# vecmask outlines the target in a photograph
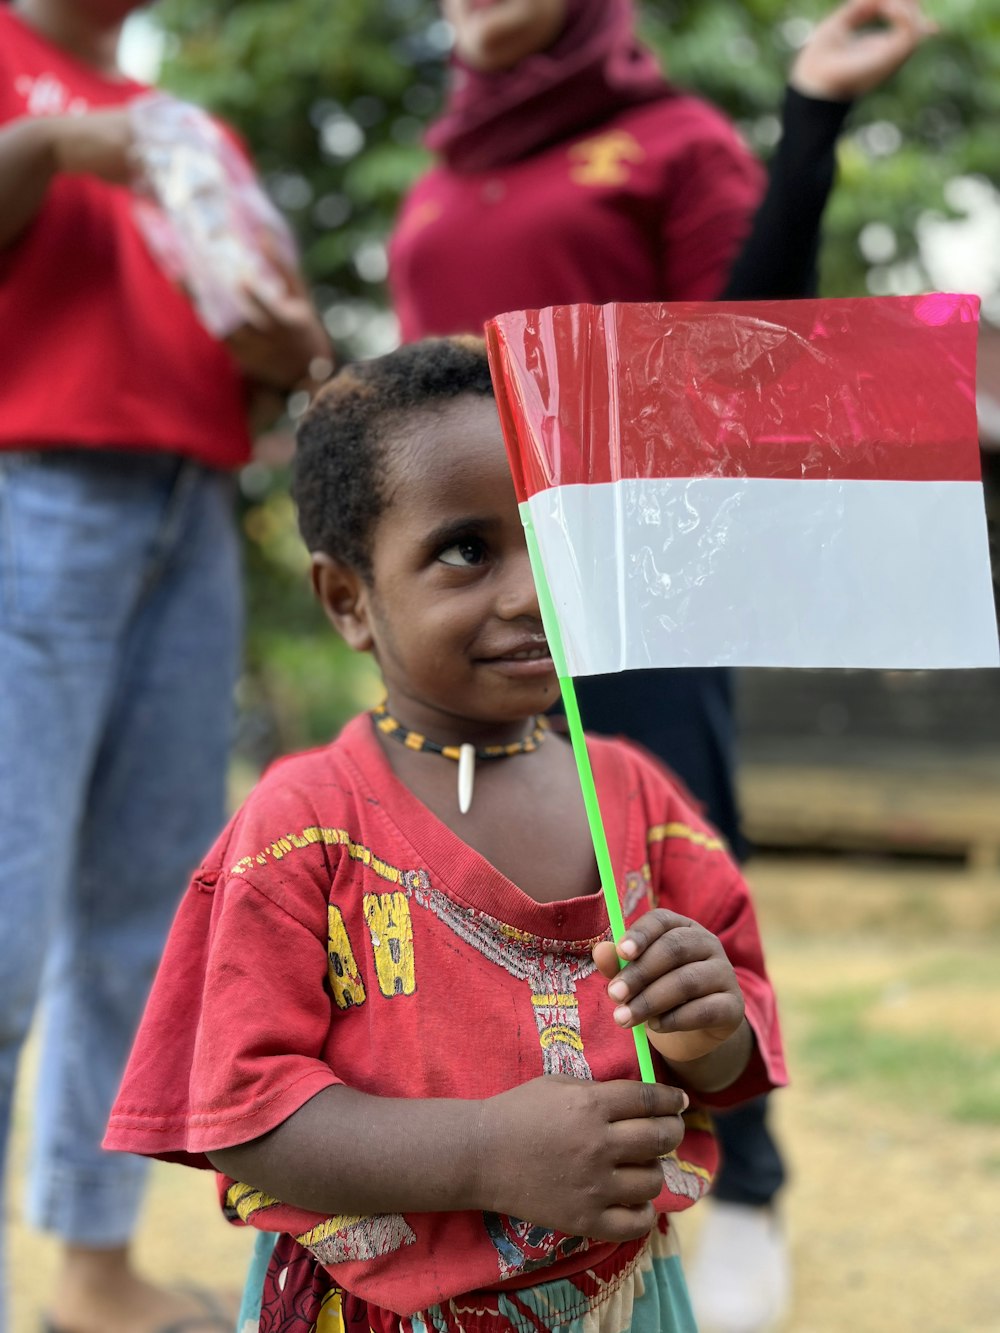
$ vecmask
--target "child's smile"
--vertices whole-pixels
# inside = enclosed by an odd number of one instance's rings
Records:
[[[367,592],[368,625],[394,713],[406,724],[441,742],[497,743],[522,737],[529,719],[548,708],[557,696],[557,681],[542,626],[526,545],[493,400],[467,395],[418,414],[416,429],[389,447],[389,502],[373,533],[373,581]]]

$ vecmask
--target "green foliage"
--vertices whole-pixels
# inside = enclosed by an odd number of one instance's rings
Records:
[[[431,0],[163,0],[155,12],[171,36],[163,84],[221,114],[245,134],[270,189],[297,232],[305,268],[332,336],[344,354],[365,355],[390,346],[395,333],[387,312],[384,248],[401,195],[426,164],[421,131],[441,103],[448,32]],[[915,290],[930,284],[918,258],[916,232],[926,210],[948,215],[947,182],[970,173],[997,179],[1000,132],[1000,0],[926,0],[944,34],[925,46],[892,83],[857,106],[841,154],[840,186],[828,211],[821,288],[828,295]],[[774,143],[784,75],[809,22],[830,8],[827,0],[646,0],[642,28],[675,81],[712,99],[736,119],[753,146],[766,157]],[[263,528],[248,515],[253,605],[251,667],[260,673],[269,653],[285,661],[276,640],[299,643],[303,662],[316,658],[314,676],[326,680],[326,647],[313,649],[318,631],[301,576],[289,572],[286,548],[296,542],[288,513],[281,510],[284,524],[279,546],[253,535]],[[291,670],[300,709],[282,744],[321,735],[353,705],[353,672],[341,660],[330,683],[330,706],[306,704],[308,670]],[[252,499],[251,511],[281,495],[287,478],[279,466]]]
[[[180,95],[209,106],[244,133],[274,196],[297,230],[306,271],[317,286],[321,307],[331,309],[344,298],[362,301],[371,315],[385,306],[383,243],[389,232],[402,190],[417,176],[428,158],[419,143],[423,124],[440,102],[447,34],[433,7],[422,0],[395,0],[375,6],[362,0],[166,0],[156,12],[173,37],[162,82]],[[340,340],[351,352],[368,350],[360,328]]]
[[[434,0],[394,0],[378,5],[353,0],[165,0],[157,11],[175,39],[163,81],[180,93],[211,106],[241,128],[299,234],[307,268],[326,307],[345,296],[361,300],[372,311],[386,305],[379,248],[388,236],[400,195],[427,162],[419,141],[422,127],[440,104],[447,33]],[[943,192],[947,180],[972,173],[997,178],[1000,125],[1000,0],[927,0],[943,32],[919,52],[896,79],[856,107],[842,154],[842,182],[828,217],[823,263],[825,293],[855,294],[920,282],[905,263],[916,258],[915,227],[923,210],[949,211]],[[753,145],[766,156],[773,144],[785,72],[810,23],[829,9],[829,0],[648,0],[642,7],[643,31],[675,81],[714,100],[736,119]],[[888,228],[896,250],[887,260],[866,260],[858,244],[863,228],[874,221]],[[371,350],[359,328],[342,340],[349,350]],[[897,262],[902,266],[889,276],[884,265]]]
[[[242,516],[248,596],[245,670],[239,693],[240,725],[238,749],[241,757],[257,769],[276,755],[329,739],[349,717],[378,701],[377,673],[370,660],[353,654],[326,622],[308,587],[308,558],[298,535],[285,466],[269,468],[254,463],[244,474]]]

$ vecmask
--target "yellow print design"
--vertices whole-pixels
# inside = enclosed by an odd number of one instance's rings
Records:
[[[366,991],[355,959],[341,911],[334,905],[328,905],[328,976],[330,988],[335,1002],[341,1010],[363,1004],[366,998]]]
[[[264,866],[273,861],[279,861],[291,853],[318,844],[344,847],[349,857],[371,869],[378,876],[393,883],[404,885],[408,873],[383,861],[368,848],[352,840],[346,830],[338,828],[310,826],[297,833],[288,833],[271,843],[258,853],[243,857],[232,866],[230,873],[236,875],[244,875],[256,865]]]
[[[595,186],[624,184],[632,174],[628,163],[638,163],[645,159],[645,151],[633,136],[621,130],[614,130],[575,143],[569,150],[569,156],[573,165],[570,170],[570,179],[582,185]]]
[[[413,994],[416,988],[412,924],[407,896],[403,891],[379,895],[368,894],[363,897],[363,908],[371,939],[379,988],[385,997]]]
[[[312,1333],[344,1333],[344,1324],[342,1306],[343,1292],[338,1288],[333,1288],[324,1296],[318,1317]]]
[[[371,1216],[337,1215],[330,1217],[296,1238],[299,1244],[311,1251],[323,1264],[382,1257],[414,1242],[415,1235],[402,1216],[397,1214],[380,1214]],[[251,1186],[237,1182],[230,1187],[225,1198],[225,1212],[230,1218],[237,1217],[247,1224],[258,1214],[279,1204],[278,1200]]]
[[[709,851],[726,851],[726,844],[721,838],[693,828],[681,822],[670,822],[649,828],[647,832],[647,845],[672,840],[684,840]]]
[[[224,1213],[229,1220],[238,1219],[248,1224],[256,1214],[278,1205],[279,1200],[248,1184],[236,1182],[227,1191],[224,1202]]]
[[[327,1265],[345,1262],[367,1261],[386,1256],[415,1242],[416,1236],[403,1217],[398,1214],[379,1214],[368,1216],[355,1216],[341,1215],[331,1217],[305,1233],[296,1237],[297,1242],[311,1252],[321,1264]]]

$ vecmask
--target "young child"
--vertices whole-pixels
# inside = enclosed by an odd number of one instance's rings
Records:
[[[746,887],[723,847],[656,763],[627,742],[593,739],[590,749],[628,931],[615,953],[570,746],[540,721],[557,694],[481,341],[459,338],[427,341],[343,370],[317,399],[301,427],[295,490],[316,593],[329,619],[353,649],[374,653],[387,688],[384,707],[352,721],[332,745],[276,763],[216,843],[181,906],[110,1124],[105,1146],[218,1169],[227,1215],[280,1235],[265,1283],[261,1330],[521,1331],[560,1328],[683,1333],[694,1328],[668,1218],[707,1192],[716,1158],[705,1106],[727,1106],[785,1081],[777,1019]],[[661,1083],[639,1083],[631,1027],[647,1021]],[[470,809],[459,812],[456,759],[461,745],[475,746],[477,761]]]

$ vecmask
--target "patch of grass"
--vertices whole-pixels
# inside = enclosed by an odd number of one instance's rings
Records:
[[[953,1118],[960,1122],[970,1124],[988,1124],[1000,1127],[1000,1073],[994,1068],[991,1078],[988,1074],[984,1086],[974,1086],[958,1091],[954,1100],[952,1112]]]
[[[980,987],[994,991],[1000,983],[1000,961],[995,948],[980,950],[971,948],[960,953],[950,953],[916,963],[907,969],[907,982],[916,987],[930,986],[937,987],[959,986],[966,987]]]
[[[868,986],[804,1001],[807,1025],[797,1053],[820,1082],[858,1085],[867,1095],[925,1109],[933,1109],[957,1122],[1000,1125],[1000,1049],[979,1049],[936,1030],[917,1035],[882,1029],[873,1020],[885,1001],[885,988]]]

